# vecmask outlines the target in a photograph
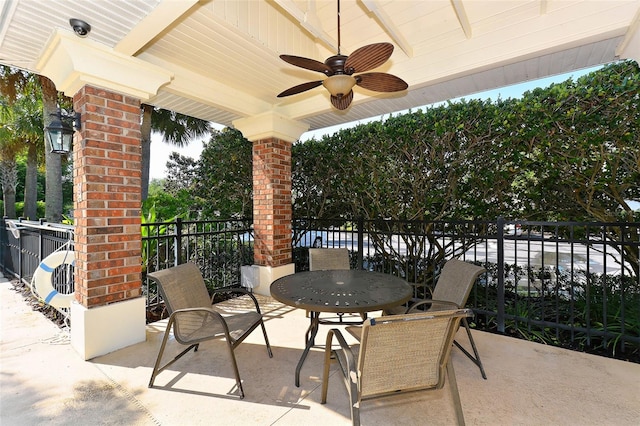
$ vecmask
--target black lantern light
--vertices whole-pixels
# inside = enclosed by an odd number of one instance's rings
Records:
[[[68,113],[64,110],[58,109],[57,112],[51,115],[55,117],[49,126],[44,128],[45,137],[49,143],[52,153],[68,154],[71,150],[74,132],[75,130],[79,130],[81,126],[80,117],[80,113]]]

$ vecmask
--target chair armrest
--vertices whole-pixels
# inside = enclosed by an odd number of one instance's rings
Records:
[[[226,321],[221,314],[210,308],[203,308],[185,308],[174,311],[170,316],[167,328],[174,327],[174,336],[179,343],[184,344],[191,344],[197,341],[206,340],[213,337],[219,333],[223,333],[227,339],[230,339],[230,332]],[[190,336],[194,331],[200,329],[204,326],[211,323],[212,320],[219,324],[219,328],[216,327],[210,330],[210,333],[201,334],[197,337]],[[183,324],[179,325],[181,318],[185,318]],[[193,314],[199,314],[195,319]]]
[[[342,350],[347,350],[351,353],[351,349],[349,345],[344,338],[344,337],[342,333],[339,329],[335,329],[335,328],[330,330],[327,336],[327,342],[326,340],[327,345],[326,347],[330,349],[331,347],[332,342],[332,338],[334,335],[336,339],[341,347]]]
[[[359,342],[360,342],[362,332],[362,328],[361,324],[356,326],[351,326],[345,327],[345,331],[349,333],[351,335]]]
[[[344,338],[344,337],[339,329],[330,329],[327,335],[325,350],[325,358],[329,357],[332,350],[332,343],[334,335],[340,346],[340,349],[336,349],[335,352],[341,352],[346,363],[344,367],[347,371],[356,373],[356,360],[353,354],[353,351]]]
[[[335,357],[338,362],[341,371],[345,379],[350,390],[351,395],[357,394],[358,382],[356,379],[357,374],[356,367],[356,361],[353,352],[338,329],[330,329],[327,335],[325,350],[322,384],[321,403],[325,404],[327,399],[329,375],[331,356],[335,352]],[[334,335],[340,345],[340,349],[332,350],[332,343]]]
[[[174,311],[171,315],[169,319],[173,318],[177,319],[182,316],[186,316],[186,314],[195,313],[202,313],[204,318],[210,316],[214,318],[223,324],[225,329],[227,329],[227,325],[225,320],[223,316],[218,312],[210,308],[185,308]]]
[[[243,288],[220,288],[222,289],[217,289],[212,292],[211,299],[212,305],[215,295],[219,294],[230,293],[234,293],[241,294],[249,296],[252,300],[258,313],[261,313],[258,301],[257,300],[253,293]]]

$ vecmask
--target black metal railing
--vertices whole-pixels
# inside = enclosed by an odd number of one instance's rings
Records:
[[[3,218],[0,224],[0,258],[2,269],[4,273],[23,282],[31,288],[34,273],[42,261],[42,260],[54,252],[62,249],[74,251],[73,234],[73,226],[58,224],[51,224],[44,221],[26,221],[21,219],[13,220]],[[53,288],[61,293],[69,293],[74,291],[73,280],[73,265],[65,265],[54,270],[51,275]]]
[[[475,327],[547,343],[587,350],[597,347],[599,351],[640,353],[640,280],[638,272],[640,223],[587,223],[508,221],[501,218],[495,221],[438,221],[294,220],[293,253],[296,270],[308,269],[308,247],[346,247],[351,251],[351,267],[379,271],[399,276],[414,284],[416,298],[427,298],[445,261],[454,257],[484,266],[488,272],[481,276],[470,297],[468,306],[476,312]]]
[[[640,282],[638,266],[640,223],[589,223],[510,221],[500,218],[495,221],[456,221],[326,220],[294,219],[292,226],[293,260],[298,271],[308,269],[308,247],[345,247],[350,250],[352,267],[379,271],[399,276],[414,284],[416,298],[428,297],[445,261],[454,257],[484,266],[487,270],[474,287],[467,306],[476,312],[475,327],[577,349],[603,348],[611,353],[640,353]],[[159,303],[158,291],[146,279],[146,273],[190,261],[199,265],[210,287],[239,286],[241,281],[241,266],[253,264],[253,232],[250,219],[205,221],[181,221],[142,224],[143,289],[149,310]],[[64,244],[70,244],[71,227],[56,227],[45,223],[18,221],[15,225],[20,238],[16,238],[6,222],[0,228],[0,258],[4,271],[28,283],[41,260]]]
[[[197,263],[200,267],[207,283],[212,288],[240,285],[240,266],[253,264],[253,233],[250,220],[183,221],[179,219],[173,222],[147,223],[141,225],[142,241],[142,257],[143,293],[146,297],[147,307],[151,309],[160,303],[159,296],[154,284],[145,278],[147,273],[189,261]],[[52,253],[66,245],[66,249],[73,250],[73,226],[20,220],[11,220],[4,218],[0,226],[0,265],[6,275],[18,279],[30,286],[33,275],[41,261]],[[55,289],[66,294],[74,291],[73,272],[66,266],[55,269],[52,275],[52,284]]]
[[[172,222],[150,223],[142,224],[142,237],[143,291],[147,299],[147,307],[159,305],[160,297],[153,281],[145,279],[147,273],[188,262],[193,262],[198,264],[208,285],[211,289],[215,288],[239,286],[241,277],[241,266],[253,264],[253,231],[250,220],[244,219],[197,221],[185,221],[178,219]]]

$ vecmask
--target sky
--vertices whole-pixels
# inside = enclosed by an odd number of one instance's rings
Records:
[[[473,99],[487,99],[496,100],[500,98],[504,99],[521,97],[525,92],[538,87],[544,88],[549,86],[553,83],[558,83],[571,78],[575,80],[581,76],[595,70],[600,67],[595,67],[531,81],[503,87],[466,96],[464,98],[468,100]],[[202,150],[202,139],[194,140],[182,149],[163,142],[160,134],[152,134],[150,174],[151,179],[161,179],[165,177],[166,171],[166,164],[170,155],[174,151],[197,160]],[[326,134],[332,134],[341,129],[351,127],[368,122],[387,118],[392,115],[398,115],[408,110],[390,114],[321,129],[304,133],[300,138],[301,142],[313,137],[320,138]],[[443,102],[424,106],[422,108],[439,105]],[[218,129],[224,128],[219,125],[213,125]],[[421,108],[413,108],[414,111]]]

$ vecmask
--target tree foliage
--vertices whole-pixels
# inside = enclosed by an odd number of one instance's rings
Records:
[[[195,183],[198,179],[197,172],[197,161],[189,157],[183,156],[176,152],[172,152],[166,164],[166,178],[164,181],[164,190],[171,194],[176,195],[180,191],[184,190],[193,192]]]
[[[233,217],[250,217],[252,213],[252,198],[253,194],[252,183],[252,143],[244,138],[241,132],[227,127],[221,131],[213,131],[209,142],[205,143],[197,168],[197,174],[196,195],[206,201],[202,209],[204,216],[209,218],[218,217],[226,218]]]
[[[618,62],[582,77],[525,93],[521,99],[460,101],[409,113],[339,131],[332,135],[295,144],[292,155],[292,186],[295,217],[319,218],[427,220],[494,219],[499,216],[530,220],[604,221],[638,221],[638,212],[633,212],[627,201],[640,201],[640,72],[635,62]],[[175,195],[177,188],[187,191],[190,205],[197,206],[203,217],[250,216],[252,211],[251,144],[236,130],[227,129],[213,134],[196,164],[173,156],[166,188]]]
[[[184,202],[183,207],[177,210],[183,217],[187,216],[193,219],[202,218],[210,219],[215,218],[252,217],[252,144],[236,129],[226,128],[220,131],[212,130],[209,142],[205,142],[201,156],[197,161],[174,152],[167,163],[167,177],[164,182],[164,189],[177,203]],[[159,199],[158,195],[150,194],[148,201],[153,203]],[[163,210],[156,206],[158,216],[166,221]]]
[[[342,217],[385,218],[409,220],[420,219],[494,219],[499,216],[535,220],[605,221],[634,220],[634,213],[628,204],[629,200],[640,201],[640,73],[636,62],[620,62],[579,78],[528,92],[520,99],[510,99],[494,102],[475,100],[458,102],[392,117],[383,122],[375,122],[340,131],[330,136],[295,145],[293,152],[294,215],[319,218]]]
[[[167,168],[166,178],[161,181],[153,180],[150,184],[148,197],[143,203],[143,211],[146,215],[154,206],[156,217],[161,220],[169,220],[175,217],[186,219],[199,218],[202,202],[200,198],[195,195],[195,183],[197,179],[197,161],[189,157],[183,156],[176,152],[172,152],[166,164]]]
[[[142,199],[146,200],[148,195],[151,145],[151,132],[154,131],[160,134],[163,138],[164,142],[180,147],[186,146],[193,138],[202,137],[208,134],[210,130],[210,125],[208,121],[199,119],[182,114],[176,112],[154,107],[147,104],[142,104],[141,142],[142,148]]]

